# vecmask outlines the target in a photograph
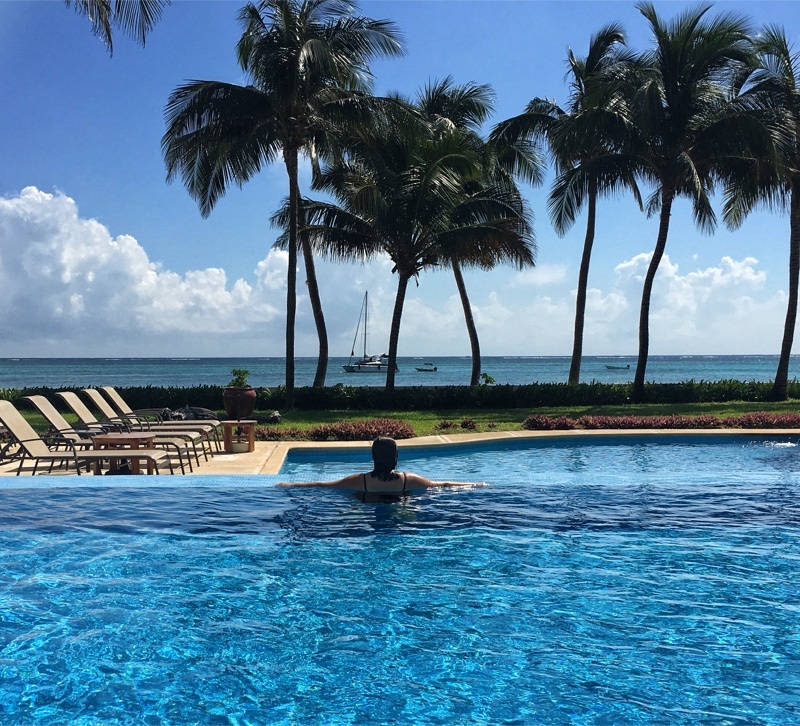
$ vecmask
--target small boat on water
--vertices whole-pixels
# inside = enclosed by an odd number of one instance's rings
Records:
[[[367,354],[368,324],[368,292],[365,292],[364,299],[358,321],[355,335],[348,364],[342,366],[344,371],[350,373],[376,373],[385,372],[389,369],[388,358],[387,354],[375,355]],[[358,339],[360,330],[362,334],[363,350],[361,358],[354,360],[356,343]],[[399,370],[396,364],[394,370]]]
[[[416,371],[426,373],[437,372],[437,367],[430,363],[424,363],[421,367],[416,367]]]
[[[630,364],[622,365],[612,365],[606,364],[605,367],[609,370],[630,370]]]
[[[388,362],[388,356],[385,354],[378,355],[364,356],[357,360],[348,362],[348,364],[343,365],[343,371],[350,373],[361,373],[382,372],[387,371],[389,367]],[[397,370],[397,366],[394,368]]]

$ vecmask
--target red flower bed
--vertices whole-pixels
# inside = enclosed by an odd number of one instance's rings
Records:
[[[713,415],[686,416],[678,415],[656,416],[585,416],[576,420],[564,416],[556,417],[541,415],[531,415],[523,422],[522,427],[527,430],[588,429],[706,429],[731,428],[763,429],[780,428],[800,428],[800,414],[775,414],[764,412],[755,412],[721,419]]]
[[[753,412],[723,419],[722,426],[729,428],[742,428],[746,429],[757,428],[800,428],[800,414],[777,414],[765,412]]]
[[[413,428],[405,422],[392,419],[374,419],[362,421],[344,421],[331,424],[324,424],[303,430],[296,427],[255,427],[256,439],[265,441],[288,440],[334,441],[371,441],[380,436],[387,436],[397,439],[411,438],[415,436]]]

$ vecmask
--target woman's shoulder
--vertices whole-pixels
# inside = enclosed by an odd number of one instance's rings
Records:
[[[362,488],[367,475],[363,473],[354,473],[339,480],[336,484],[337,487],[351,489]]]
[[[401,472],[401,475],[404,479],[406,484],[406,488],[423,487],[427,487],[434,484],[431,480],[423,476],[409,472]]]

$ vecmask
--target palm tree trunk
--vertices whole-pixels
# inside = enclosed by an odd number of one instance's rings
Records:
[[[385,390],[385,404],[391,405],[394,395],[397,352],[401,320],[408,283],[411,276],[403,273],[398,272],[398,285],[392,319],[390,333],[388,357],[388,367]]]
[[[470,382],[469,386],[477,386],[480,380],[481,366],[481,357],[479,340],[466,288],[461,270],[457,260],[454,257],[451,261],[451,265],[460,297],[471,347],[472,367]]]
[[[291,410],[294,404],[295,365],[294,357],[295,339],[297,250],[298,230],[299,195],[298,172],[298,155],[296,150],[284,149],[284,159],[289,179],[289,230],[288,253],[287,290],[286,341],[285,396],[284,404],[286,409]]]
[[[326,376],[329,350],[326,326],[320,298],[313,256],[310,244],[306,236],[301,235],[301,246],[305,265],[308,291],[319,342],[319,349],[317,367],[313,387],[324,387]]]
[[[664,252],[667,241],[672,203],[674,198],[674,194],[671,190],[662,192],[662,204],[657,242],[645,278],[640,311],[639,328],[639,348],[637,364],[631,396],[633,401],[640,401],[643,395],[645,376],[649,347],[649,315],[652,289],[655,276]]]
[[[800,185],[796,180],[792,185],[790,205],[790,250],[789,273],[789,290],[787,310],[780,356],[774,383],[771,392],[772,397],[777,400],[786,400],[788,396],[788,372],[796,322],[798,301],[798,286],[800,279]]]
[[[587,227],[579,273],[579,277],[576,298],[576,308],[574,328],[574,337],[572,357],[568,380],[568,384],[578,384],[580,380],[580,373],[582,358],[583,335],[585,320],[586,297],[591,256],[595,233],[596,207],[596,199],[597,195],[596,182],[593,178],[590,183],[588,195]]]

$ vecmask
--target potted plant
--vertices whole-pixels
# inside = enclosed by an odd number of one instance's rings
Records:
[[[229,420],[240,420],[249,418],[254,410],[258,393],[248,383],[249,370],[241,369],[232,369],[232,379],[223,392],[223,404]]]

